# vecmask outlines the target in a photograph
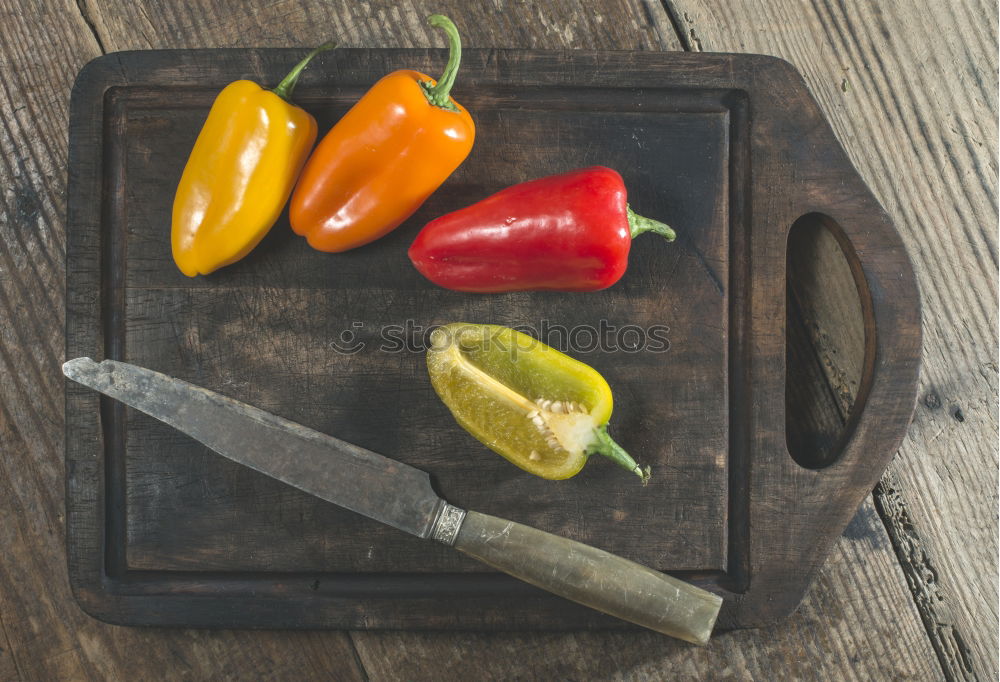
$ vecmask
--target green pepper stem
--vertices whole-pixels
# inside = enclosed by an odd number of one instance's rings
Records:
[[[450,98],[450,91],[454,84],[461,61],[461,42],[457,27],[448,17],[438,14],[434,14],[428,17],[428,22],[431,26],[444,30],[449,40],[449,58],[443,73],[436,85],[432,85],[428,82],[422,81],[420,85],[430,104],[452,111],[459,111]]]
[[[635,461],[620,445],[613,440],[607,432],[606,425],[595,429],[596,441],[587,450],[588,455],[598,453],[610,459],[622,467],[636,474],[642,481],[643,486],[647,484],[651,475],[651,470],[649,466],[642,468]]]
[[[630,228],[631,237],[634,238],[646,232],[653,232],[662,236],[668,241],[674,241],[676,237],[674,230],[666,224],[637,214],[627,205],[627,218]]]
[[[302,72],[314,57],[318,54],[336,47],[336,43],[332,42],[327,42],[313,50],[302,59],[272,91],[284,100],[289,101],[292,93]]]

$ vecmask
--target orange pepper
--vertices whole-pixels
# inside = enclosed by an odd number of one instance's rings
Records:
[[[280,215],[317,135],[317,123],[311,115],[288,100],[303,69],[317,53],[335,47],[329,43],[314,50],[302,60],[274,90],[269,91],[248,80],[235,81],[224,88],[216,98],[186,164],[176,192],[172,213],[172,251],[176,265],[186,275],[208,274],[246,256],[268,232]]]
[[[472,148],[476,129],[470,114],[449,95],[459,66],[462,47],[456,27],[446,16],[432,15],[427,21],[449,34],[450,59],[439,82],[413,70],[398,70],[382,78],[350,109],[319,143],[303,169],[289,205],[292,230],[306,238],[311,246],[326,253],[350,250],[384,236],[413,214],[464,160]]]

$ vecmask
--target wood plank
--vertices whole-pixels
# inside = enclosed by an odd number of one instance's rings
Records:
[[[71,677],[87,670],[80,659],[76,632],[59,624],[66,615],[85,621],[72,601],[65,580],[63,536],[61,404],[62,382],[57,373],[62,357],[63,298],[63,224],[66,156],[67,94],[76,70],[98,53],[72,2],[54,2],[35,8],[26,21],[18,3],[0,3],[6,37],[0,45],[0,66],[7,75],[0,86],[0,146],[9,151],[0,157],[0,182],[4,189],[0,205],[0,320],[0,452],[0,542],[4,557],[0,567],[0,609],[5,647],[15,663],[15,677],[28,677],[40,670]],[[48,37],[37,31],[39,25],[46,26]]]
[[[6,637],[5,633],[0,633],[4,635],[1,640],[0,649],[0,679],[9,680],[21,679],[22,675],[18,669],[14,654]],[[0,622],[0,627],[2,627],[2,622]]]
[[[342,3],[321,2],[317,0],[278,0],[259,7],[234,0],[187,0],[171,3],[144,2],[107,4],[90,0],[81,0],[108,50],[197,47],[276,47],[318,44],[333,38],[343,47],[443,47],[445,43],[440,33],[426,24],[425,18],[432,13],[446,14],[456,22],[465,46],[549,49],[643,49],[668,50],[680,48],[662,9],[655,0],[604,0],[583,4],[575,0],[555,0],[539,4],[513,0],[470,3],[463,0],[421,0],[404,4],[388,0]]]
[[[997,369],[995,358],[997,331],[997,179],[996,4],[988,2],[916,3],[817,2],[805,9],[799,2],[775,2],[753,5],[696,0],[667,0],[685,33],[697,36],[701,49],[758,51],[788,58],[800,68],[855,164],[901,229],[918,275],[924,307],[924,363],[918,412],[897,458],[876,492],[876,502],[884,517],[937,654],[950,677],[993,679],[997,676],[997,517],[997,491],[993,474],[997,468]],[[857,371],[839,348],[848,339],[840,332],[845,313],[826,305],[817,339],[832,385],[842,385],[841,375]],[[851,288],[841,279],[841,292]]]
[[[17,133],[4,132],[3,147],[21,151],[6,157],[3,178],[30,181],[29,190],[13,195],[20,209],[11,208],[12,195],[4,194],[4,257],[18,257],[12,270],[22,277],[19,287],[8,277],[0,282],[5,299],[0,316],[16,323],[21,336],[3,338],[2,409],[16,426],[3,475],[12,485],[0,495],[2,519],[25,517],[31,527],[17,545],[9,543],[16,558],[42,555],[37,570],[23,574],[24,583],[0,580],[0,608],[17,660],[42,659],[47,651],[70,662],[68,678],[107,678],[163,674],[203,676],[202,671],[228,677],[252,676],[262,667],[277,676],[276,665],[302,657],[302,675],[342,675],[352,656],[336,645],[338,633],[216,633],[176,631],[147,632],[109,628],[86,618],[75,608],[64,585],[61,525],[46,522],[61,512],[61,447],[60,407],[63,386],[58,376],[61,336],[61,192],[64,186],[66,97],[69,82],[79,65],[98,52],[98,45],[71,3],[48,3],[42,11],[3,1],[6,28],[24,40],[3,42],[0,53],[5,73],[11,74],[0,102],[0,115]],[[359,3],[359,10],[332,8],[330,3],[277,2],[264,9],[245,10],[243,3],[180,2],[163,10],[159,3],[130,4],[127,22],[105,17],[91,2],[80,0],[108,49],[232,45],[299,45],[323,40],[330,25],[360,46],[439,45],[438,37],[414,31],[424,11],[403,18],[389,3]],[[454,17],[480,16],[466,42],[479,46],[532,47],[671,48],[677,44],[665,15],[655,2],[607,9],[594,3],[552,3],[540,10],[522,3],[495,2],[496,13],[466,14],[453,3],[442,3]],[[908,667],[918,678],[935,676],[925,665],[911,665],[899,654],[910,647],[921,664],[919,640],[909,636],[908,620],[883,608],[899,599],[892,589],[900,583],[891,561],[860,556],[854,559],[872,573],[868,580],[827,580],[828,564],[812,593],[829,595],[835,614],[862,608],[867,612],[839,621],[838,629],[859,631],[858,622],[899,623],[902,634],[886,629],[876,643],[902,640],[898,649],[873,651],[862,634],[843,638],[843,647],[825,669],[838,673],[883,670],[886,663]],[[636,640],[634,635],[594,636],[550,640],[568,655],[556,658],[535,636],[519,636],[523,645],[506,647],[507,668],[528,677],[548,661],[559,660],[565,677],[583,677],[597,670],[646,672],[646,677],[674,676],[679,668],[693,677],[714,668],[714,663],[687,662],[688,650],[669,649],[662,639]],[[740,639],[725,660],[748,661],[781,674],[780,662],[798,663],[799,642],[789,634],[785,651],[774,650],[759,664],[756,643]],[[406,652],[398,649],[411,635],[366,632],[362,637],[376,656],[380,645],[394,652],[385,665],[405,671]],[[452,634],[421,646],[417,654],[431,662],[462,654]],[[38,215],[39,226],[25,236],[38,242],[27,252],[8,239],[10,227]],[[37,307],[22,304],[33,297],[55,292],[44,308],[51,314],[35,323]],[[481,639],[471,652],[493,649],[502,637]],[[40,594],[56,605],[52,612],[35,612]],[[881,581],[891,592],[872,602],[872,586]],[[802,657],[802,666],[824,654],[812,646]],[[773,636],[775,631],[727,635],[722,638]],[[28,29],[46,25],[45,45]],[[36,641],[33,626],[56,632]],[[817,619],[807,624],[818,632],[828,625]],[[302,655],[296,650],[303,641],[316,642]],[[308,20],[300,20],[300,6],[306,4]],[[837,596],[832,586],[843,583],[844,595]],[[37,623],[13,628],[11,620]],[[52,404],[54,408],[29,408],[33,403]],[[47,346],[49,357],[31,357]],[[33,103],[30,109],[20,109],[26,98]],[[56,663],[44,667],[50,673],[59,669]]]
[[[13,152],[0,157],[0,183],[5,188],[0,203],[0,320],[0,452],[0,548],[0,612],[3,637],[0,641],[0,679],[115,679],[159,677],[168,669],[174,677],[194,670],[196,676],[239,678],[252,674],[312,677],[318,670],[341,679],[363,679],[349,637],[344,633],[199,633],[179,630],[158,632],[110,627],[86,616],[75,603],[66,580],[64,533],[62,418],[63,381],[59,367],[63,360],[63,268],[68,92],[77,71],[100,50],[72,0],[25,6],[18,2],[0,2],[0,12],[5,18],[5,40],[0,43],[0,67],[6,75],[0,86],[0,145]],[[283,652],[302,650],[305,655],[287,656]]]

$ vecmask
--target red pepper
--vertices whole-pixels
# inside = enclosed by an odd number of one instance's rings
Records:
[[[460,291],[486,293],[531,290],[589,291],[605,289],[618,281],[625,272],[632,238],[650,230],[672,241],[676,235],[667,225],[635,214],[628,206],[625,186],[620,175],[612,169],[597,166],[533,180],[509,187],[475,204],[433,220],[423,228],[408,251],[414,266],[427,278],[441,287]]]

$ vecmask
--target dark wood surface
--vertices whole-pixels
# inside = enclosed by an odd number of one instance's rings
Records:
[[[284,50],[115,53],[88,65],[77,80],[71,103],[67,278],[67,355],[124,360],[177,376],[430,471],[446,500],[593,545],[662,571],[681,572],[726,596],[720,629],[775,623],[796,607],[816,570],[897,447],[912,411],[919,349],[919,305],[911,268],[893,226],[852,169],[793,66],[770,57],[632,53],[465,50],[465,78],[454,96],[477,114],[477,152],[409,221],[374,245],[334,257],[311,250],[281,219],[255,255],[206,278],[187,279],[173,265],[166,226],[174,187],[211,101],[225,84],[244,77],[276,83],[300,55]],[[89,613],[116,623],[260,627],[431,628],[614,627],[623,624],[522,586],[439,545],[410,538],[225,461],[171,428],[73,385],[67,392],[68,532],[71,584]],[[430,388],[420,347],[393,352],[380,337],[389,324],[404,328],[408,321],[422,328],[454,321],[588,330],[596,348],[572,348],[572,339],[549,339],[600,369],[617,392],[613,429],[625,447],[658,473],[646,487],[599,461],[570,481],[553,484],[511,467],[458,429]],[[595,294],[527,293],[481,296],[444,291],[423,280],[403,259],[407,243],[427,220],[520,181],[599,163],[621,170],[634,208],[673,224],[681,236],[673,246],[649,237],[637,242],[620,284]],[[822,463],[790,457],[785,447],[784,299],[787,234],[797,218],[817,214],[843,245],[858,279],[868,358],[845,437]],[[296,95],[327,130],[379,75],[407,66],[429,72],[444,52],[342,49],[317,61]],[[599,323],[671,330],[668,352],[628,352],[599,337]],[[348,330],[367,346],[355,353],[340,353],[330,344]]]
[[[1,406],[0,544],[7,552],[0,564],[0,677],[13,679],[226,678],[440,679],[443,669],[456,677],[487,679],[617,678],[992,679],[996,678],[996,485],[984,472],[996,469],[996,52],[995,3],[808,3],[780,0],[749,4],[693,0],[638,3],[439,3],[398,8],[395,4],[280,2],[258,7],[218,1],[106,5],[81,1],[32,4],[11,0],[0,3],[7,39],[0,46],[6,77],[0,89],[4,144],[0,308]],[[63,545],[62,447],[63,267],[68,89],[78,68],[103,51],[165,47],[314,45],[335,31],[347,47],[421,47],[440,44],[420,22],[431,10],[443,10],[460,21],[467,44],[481,47],[675,49],[761,52],[788,57],[801,70],[848,154],[895,221],[914,261],[925,304],[924,366],[918,412],[896,461],[835,546],[798,611],[778,627],[725,634],[698,651],[640,633],[482,634],[192,631],[113,628],[90,619],[77,608],[68,592]],[[798,292],[794,312],[808,345],[799,353],[827,393],[807,392],[815,408],[809,421],[835,434],[860,368],[861,319],[838,292],[854,286],[833,238],[822,237],[801,253],[815,260],[810,279],[821,285]]]

